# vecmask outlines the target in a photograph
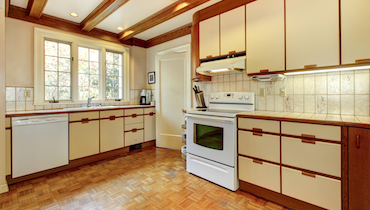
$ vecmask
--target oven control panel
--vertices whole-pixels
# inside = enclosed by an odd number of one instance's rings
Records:
[[[250,103],[254,104],[255,100],[254,99],[254,93],[252,92],[213,92],[210,94],[210,98],[209,102],[224,103]]]

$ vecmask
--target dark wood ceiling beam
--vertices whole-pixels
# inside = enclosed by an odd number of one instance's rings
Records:
[[[158,36],[148,40],[147,39],[146,48],[149,48],[156,45],[172,40],[186,35],[191,34],[192,23],[190,23],[173,30],[166,33]]]
[[[29,0],[28,3],[27,9],[30,17],[37,18],[38,20],[41,16],[46,5],[48,0]]]
[[[119,34],[119,39],[122,40],[127,40],[142,32],[151,28],[170,19],[190,10],[200,5],[209,1],[210,0],[180,0],[165,8],[154,14],[134,25],[127,29],[123,31]]]
[[[5,17],[8,17],[9,10],[10,0],[5,0]]]
[[[100,4],[80,23],[82,31],[90,31],[111,14],[120,7],[129,1],[130,0],[105,0]]]

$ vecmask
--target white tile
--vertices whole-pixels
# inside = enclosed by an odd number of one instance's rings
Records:
[[[261,97],[257,96],[257,110],[262,110],[262,111],[266,110],[266,97]]]
[[[327,95],[316,95],[316,113],[327,113]]]
[[[242,92],[243,90],[243,81],[239,80],[241,81],[237,81],[236,84],[236,91],[238,92]]]
[[[67,108],[68,106],[68,104],[60,104],[60,108]]]
[[[16,87],[16,100],[17,102],[21,102],[25,101],[24,92],[25,88],[20,87]]]
[[[236,80],[236,74],[232,74],[230,75],[229,76],[229,81],[231,82],[235,82]]]
[[[284,99],[284,112],[293,112],[293,95],[287,95]]]
[[[30,97],[26,98],[26,101],[31,102],[33,102],[34,99],[33,88],[27,88],[25,89],[30,91]]]
[[[223,85],[223,91],[225,92],[229,92],[230,90],[230,86],[229,82],[224,82]]]
[[[242,81],[243,79],[243,75],[246,73],[239,73],[237,74],[236,75],[236,81]]]
[[[250,90],[250,81],[248,80],[243,80],[243,84],[242,91],[245,92],[249,92]]]
[[[229,86],[230,90],[228,91],[235,92],[237,88],[237,86],[235,80],[234,82],[230,82]]]
[[[354,75],[353,71],[344,71],[346,72],[341,72],[341,94],[354,94]]]
[[[22,101],[18,102],[18,101],[15,103],[16,107],[16,111],[25,111],[26,109],[26,105],[25,101]]]
[[[286,90],[286,94],[289,95],[293,94],[294,92],[294,77],[292,76],[287,76],[286,79],[285,86]]]
[[[327,76],[323,76],[320,74],[316,75],[315,76],[315,94],[319,95],[323,94],[327,94]]]
[[[33,104],[33,102],[30,102],[26,101],[26,108],[27,112],[29,110],[34,110],[35,108]]]
[[[265,92],[267,96],[270,95],[274,95],[275,93],[275,89],[274,84],[276,83],[272,82],[266,82],[265,85]]]
[[[358,115],[369,116],[369,95],[355,95],[355,115]]]
[[[306,75],[304,75],[303,86],[304,84],[303,90],[304,88],[304,94],[315,94],[315,79],[314,75],[310,74]]]
[[[273,95],[268,95],[265,97],[266,103],[266,110],[269,111],[275,111],[275,96]]]
[[[6,101],[9,102],[15,102],[16,94],[15,89],[16,91],[15,87],[6,87]]]
[[[44,105],[43,108],[45,110],[50,110],[54,107],[51,105]]]
[[[339,74],[332,74],[328,73],[328,94],[340,94],[340,79]]]
[[[346,115],[354,115],[354,108],[355,110],[354,103],[354,95],[341,95],[341,114]]]
[[[223,83],[224,81],[224,75],[219,75],[221,76],[217,76],[217,82],[219,83]]]
[[[242,73],[243,77],[243,81],[245,81],[250,80],[250,77],[246,74],[248,73]]]
[[[355,94],[369,94],[369,73],[368,71],[366,72],[355,73],[355,83],[354,81],[355,87]]]
[[[218,92],[218,83],[213,83],[212,86],[212,92]]]
[[[223,75],[223,82],[230,82],[230,75]]]
[[[340,95],[328,95],[328,109],[327,113],[330,114],[340,114],[341,112],[341,108]]]
[[[274,91],[275,94],[280,94],[280,88],[283,86],[285,79],[284,80],[276,81],[274,85],[275,90]]]
[[[52,109],[59,109],[60,107],[60,105],[58,104],[53,104],[52,107]]]
[[[15,102],[6,102],[6,110],[7,112],[14,111],[15,111]]]
[[[224,92],[224,83],[217,83],[218,85],[218,92]]]
[[[281,112],[284,111],[284,97],[280,97],[279,95],[275,95],[275,110],[273,111],[277,111]]]
[[[303,112],[303,106],[304,108],[303,100],[304,102],[303,97],[304,99],[303,95],[296,95],[296,94],[292,97],[294,97],[293,110],[295,112]]]
[[[76,106],[73,104],[68,104],[68,108],[74,108]],[[43,109],[43,108],[42,107],[42,109]]]
[[[35,110],[43,110],[43,105],[36,105],[34,106]]]
[[[258,92],[258,82],[251,80],[250,83],[250,91],[256,93]]]
[[[304,95],[304,112],[307,113],[315,113],[315,95]]]
[[[294,95],[299,94],[303,94],[303,75],[298,75],[294,76]]]

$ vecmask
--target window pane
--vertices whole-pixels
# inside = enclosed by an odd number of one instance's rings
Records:
[[[99,73],[100,71],[99,66],[100,68],[99,61],[99,50],[87,48],[79,47],[79,71],[78,69],[79,75],[78,81],[79,87],[79,98],[80,100],[84,100],[88,98],[94,96],[96,100],[97,99],[99,98]]]
[[[45,70],[53,71],[57,71],[58,67],[58,58],[56,57],[45,56]]]
[[[99,63],[95,62],[90,62],[90,74],[98,74],[99,72]]]
[[[83,99],[84,100],[88,99],[89,95],[90,95],[89,90],[89,88],[87,87],[79,87],[79,99]]]
[[[113,65],[109,64],[107,64],[106,67],[106,75],[109,76],[113,76]]]
[[[59,57],[70,58],[71,56],[70,57],[71,49],[70,51],[71,47],[70,49],[71,46],[67,44],[59,43]]]
[[[106,55],[106,62],[109,64],[113,64],[113,53],[107,52]]]
[[[99,76],[97,75],[90,75],[90,87],[97,88],[99,87]]]
[[[70,86],[70,74],[68,73],[60,72],[59,75],[59,86],[65,86],[63,87]]]
[[[79,86],[82,87],[89,87],[89,75],[87,74],[79,74]]]
[[[57,50],[58,47],[57,42],[47,41],[45,41],[45,55],[56,56],[58,55]]]
[[[79,47],[79,55],[78,53],[79,60],[89,60],[89,56],[88,58],[89,53],[89,49],[87,48]]]
[[[70,72],[70,59],[59,58],[59,71]]]
[[[59,90],[59,99],[62,100],[70,100],[70,87],[60,87]]]
[[[87,73],[87,74],[89,73],[89,69],[88,62],[86,61],[79,61],[79,73]]]
[[[119,54],[115,53],[114,52],[113,59],[113,64],[117,64],[117,66],[120,62],[120,60],[119,62],[120,58]]]
[[[45,71],[45,86],[57,86],[58,84],[58,72]],[[57,98],[57,95],[53,96]]]
[[[53,98],[54,96],[57,101],[58,92],[57,91],[57,87],[52,86],[48,87],[50,86],[46,86],[45,89],[45,100],[53,100]]]
[[[106,98],[109,99],[120,99],[123,97],[122,92],[123,92],[122,87],[122,54],[118,53],[108,52],[106,54]]]
[[[98,62],[99,60],[99,51],[97,50],[90,49],[90,61],[93,61]]]

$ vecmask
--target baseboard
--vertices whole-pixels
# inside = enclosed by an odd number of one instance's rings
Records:
[[[6,184],[4,184],[0,186],[0,194],[3,193],[4,193],[9,191],[8,185]]]

